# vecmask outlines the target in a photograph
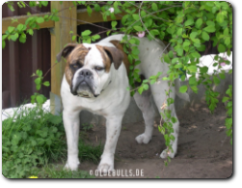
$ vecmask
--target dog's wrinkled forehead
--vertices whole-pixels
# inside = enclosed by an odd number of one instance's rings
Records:
[[[104,46],[89,44],[79,44],[73,49],[69,56],[68,61],[69,59],[69,64],[75,63],[77,61],[84,65],[90,64],[91,65],[97,65],[102,66],[104,67],[106,72],[110,72],[109,71],[111,65],[111,61],[109,57],[105,51],[103,47]]]
[[[80,61],[80,63],[84,64],[84,62],[85,58],[91,49],[89,46],[88,48],[83,45],[84,44],[80,44],[76,46],[71,52],[68,58],[70,64],[75,63],[75,61]]]

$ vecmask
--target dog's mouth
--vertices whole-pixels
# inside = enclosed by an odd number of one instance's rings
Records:
[[[91,97],[90,94],[82,93],[77,93],[77,96],[85,98],[93,98],[93,94]]]

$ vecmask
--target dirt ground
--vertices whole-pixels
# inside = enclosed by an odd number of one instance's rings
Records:
[[[178,152],[175,158],[173,158],[166,168],[164,164],[164,159],[159,158],[160,154],[165,147],[164,138],[155,127],[152,140],[146,145],[144,144],[140,145],[135,141],[135,137],[144,131],[144,122],[123,125],[116,150],[115,159],[116,178],[229,178],[233,172],[233,158],[232,147],[230,144],[230,140],[226,135],[226,129],[224,125],[224,120],[226,117],[226,112],[223,104],[219,104],[213,115],[209,111],[205,103],[194,107],[189,107],[178,113],[177,112],[180,123],[180,130],[178,148]],[[92,130],[88,131],[85,140],[94,144],[103,143],[105,142],[105,126],[94,127]],[[86,161],[80,163],[80,169],[88,171],[93,170],[93,172],[97,168],[97,164]],[[108,176],[104,176],[104,178],[109,178]]]

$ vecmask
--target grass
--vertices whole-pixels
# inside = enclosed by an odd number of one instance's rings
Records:
[[[25,109],[19,114],[15,114],[14,117],[6,119],[2,123],[2,172],[5,177],[10,178],[28,178],[28,177],[37,173],[40,177],[45,178],[85,178],[90,176],[81,171],[74,172],[66,171],[54,168],[53,163],[57,163],[61,161],[65,161],[67,152],[66,144],[65,133],[61,116],[55,116],[50,113],[47,113],[37,108]],[[101,145],[97,146],[93,146],[86,144],[83,140],[79,140],[79,157],[81,161],[86,160],[90,160],[96,162],[98,162],[102,152],[103,147]]]
[[[63,170],[63,165],[53,164],[49,164],[47,165],[46,165],[42,168],[41,169],[39,168],[34,169],[32,172],[36,178],[37,177],[39,179],[69,179],[74,178],[78,179],[85,178],[85,179],[90,178],[95,178],[95,176],[93,176],[89,175],[89,173],[85,171],[79,171],[81,170],[75,171],[71,171]],[[28,177],[31,178],[31,177],[32,176]]]

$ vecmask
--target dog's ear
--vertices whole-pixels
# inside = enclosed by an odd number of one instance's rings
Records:
[[[67,44],[63,50],[56,56],[57,61],[60,62],[61,61],[61,57],[62,57],[66,58],[71,52],[78,44],[70,43],[68,44]]]
[[[118,69],[121,64],[123,60],[124,56],[122,51],[114,47],[106,47],[104,46],[103,48],[105,52],[106,52],[110,59],[114,64],[115,69]]]

